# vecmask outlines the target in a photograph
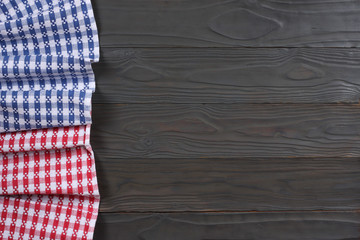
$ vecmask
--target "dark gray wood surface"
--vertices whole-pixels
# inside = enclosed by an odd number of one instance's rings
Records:
[[[323,105],[307,104],[303,105],[285,104],[188,104],[94,104],[93,109],[94,114],[93,121],[92,140],[95,150],[98,154],[121,158],[170,158],[219,157],[223,158],[234,157],[336,157],[360,157],[360,110],[359,105]]]
[[[100,34],[101,62],[93,65],[98,87],[93,99],[93,123],[91,141],[95,153],[101,197],[100,213],[95,232],[95,240],[247,240],[251,239],[298,240],[341,240],[360,239],[360,104],[360,26],[360,1],[353,0],[92,0]]]
[[[94,66],[97,84],[97,90],[94,96],[94,103],[257,103],[328,103],[345,102],[358,103],[360,94],[360,50],[356,49],[314,48],[309,49],[285,48],[239,48],[231,49],[221,48],[217,49],[211,48],[200,49],[188,48],[104,48],[101,53],[102,61]]]
[[[111,47],[148,46],[160,47],[175,46],[209,47],[220,46],[239,46],[262,47],[286,46],[295,47],[303,46],[308,47],[358,47],[360,43],[359,21],[360,9],[360,2],[356,0],[328,0],[324,1],[314,0],[232,0],[140,0],[97,0],[95,3],[101,37],[101,46]]]
[[[348,210],[360,208],[360,158],[341,159],[337,158],[320,158],[312,159],[296,158],[278,159],[274,158],[201,159],[170,159],[166,158],[156,159],[120,159],[113,155],[96,154],[98,175],[101,180],[100,185],[102,199],[101,206],[101,212],[124,212],[129,211],[142,212],[147,211],[170,212],[193,211],[238,211],[255,210],[259,211],[278,210]]]
[[[254,212],[252,213],[195,213],[173,214],[100,214],[95,234],[96,239],[101,239],[116,240],[120,239],[137,240],[158,240],[162,239],[171,240],[265,240],[358,240],[360,237],[359,227],[360,221],[360,217],[359,213],[353,212],[276,212],[258,213]]]

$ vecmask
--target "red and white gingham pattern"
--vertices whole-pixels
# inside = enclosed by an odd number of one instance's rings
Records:
[[[93,232],[98,211],[99,197],[94,158],[89,142],[90,125],[83,126],[45,129],[6,133],[0,134],[0,159],[3,159],[0,163],[1,178],[0,185],[0,212],[0,239],[91,239]]]
[[[0,239],[64,239],[92,239],[93,233],[98,211],[99,199],[95,197],[89,197],[69,195],[22,195],[18,196],[6,196],[0,197]]]
[[[0,133],[0,153],[13,152],[19,152],[41,150],[45,150],[66,148],[70,148],[76,146],[89,146],[89,137],[90,125],[83,125],[85,126],[65,127],[59,128],[41,129],[37,129],[25,131],[6,133]]]
[[[0,195],[17,194],[63,194],[98,195],[97,189],[93,187],[96,186],[96,178],[94,161],[91,153],[84,147],[77,147],[73,148],[26,152],[1,154],[3,159],[0,163],[1,174],[0,191]]]

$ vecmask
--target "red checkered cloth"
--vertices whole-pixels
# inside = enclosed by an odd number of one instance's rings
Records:
[[[33,130],[0,134],[0,169],[1,173],[0,190],[0,239],[91,239],[93,233],[98,211],[99,197],[94,158],[89,142],[90,125],[81,126]]]
[[[89,142],[90,132],[90,125],[83,125],[85,126],[65,127],[59,128],[41,129],[37,129],[33,130],[16,132],[6,133],[0,133],[0,153],[32,151],[39,150],[46,150],[57,149],[72,148],[76,146],[90,146]]]

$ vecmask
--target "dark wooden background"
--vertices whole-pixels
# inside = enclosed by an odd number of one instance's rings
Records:
[[[93,98],[93,125],[91,141],[96,155],[97,171],[102,200],[95,235],[96,240],[237,240],[262,239],[287,240],[341,240],[360,239],[360,48],[360,1],[342,0],[94,0],[93,4],[100,34],[101,62],[94,65],[98,89]]]

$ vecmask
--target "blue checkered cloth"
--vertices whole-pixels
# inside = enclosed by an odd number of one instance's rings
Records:
[[[7,132],[32,129],[91,124],[91,95],[95,88],[94,75],[90,63],[99,61],[99,46],[98,35],[90,0],[0,0],[0,132]]]

